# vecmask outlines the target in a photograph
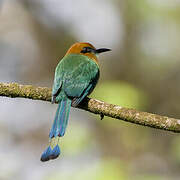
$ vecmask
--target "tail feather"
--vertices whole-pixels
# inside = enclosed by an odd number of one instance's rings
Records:
[[[63,112],[62,118],[63,117],[65,118],[63,119],[62,120],[62,125],[60,122],[60,129],[59,127],[60,131],[59,137],[60,135],[60,137],[64,136],[68,122],[69,116],[71,105],[71,100],[67,101],[66,100],[65,108]]]
[[[59,114],[61,106],[61,102],[58,106],[55,117],[52,127],[49,134],[49,138],[51,138],[51,139],[59,134],[56,133],[58,122],[57,123],[59,115]]]
[[[50,154],[52,154],[52,150],[50,146],[48,146],[48,148],[42,153],[41,158],[42,163],[43,162],[47,161],[51,159]]]
[[[60,137],[64,136],[68,122],[69,115],[70,111],[71,104],[71,100],[67,99],[66,100],[62,100],[59,104],[57,109],[55,117],[51,130],[49,134],[50,142],[48,147],[43,153],[41,157],[41,161],[47,161],[51,159],[54,159],[58,157],[60,153],[59,141]]]

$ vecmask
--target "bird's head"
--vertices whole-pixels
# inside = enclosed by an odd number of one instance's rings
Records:
[[[110,51],[110,49],[104,48],[97,49],[92,45],[89,43],[83,42],[79,42],[81,43],[76,43],[71,46],[67,52],[66,55],[71,54],[78,54],[87,56],[92,59],[97,63],[98,62],[97,55],[104,52],[109,51]]]

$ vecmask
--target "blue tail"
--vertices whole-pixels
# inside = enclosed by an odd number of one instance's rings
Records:
[[[47,161],[51,159],[54,159],[58,157],[60,153],[59,141],[60,137],[64,136],[65,132],[68,122],[71,105],[71,100],[69,99],[65,99],[67,100],[62,100],[59,104],[57,109],[54,121],[51,129],[49,135],[50,142],[48,148],[43,152],[41,157],[41,161]]]

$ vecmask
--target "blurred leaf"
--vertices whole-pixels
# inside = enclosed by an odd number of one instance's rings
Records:
[[[125,82],[119,81],[106,81],[97,86],[94,92],[92,97],[102,100],[108,103],[119,105],[125,107],[140,109],[145,109],[147,100],[147,97],[142,90],[137,88],[132,85]]]

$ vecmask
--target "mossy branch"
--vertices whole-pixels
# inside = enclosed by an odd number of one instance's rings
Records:
[[[171,117],[162,116],[145,112],[138,111],[133,109],[121,107],[116,105],[110,104],[94,99],[89,98],[85,98],[82,103],[78,106],[78,108],[97,114],[101,115],[101,119],[105,116],[111,117],[117,119],[145,126],[147,126],[159,129],[180,133],[180,119],[170,118]],[[0,83],[0,96],[4,96],[14,98],[16,97],[27,98],[35,100],[51,101],[51,89],[46,87],[37,87],[30,85],[22,85],[15,83]]]

